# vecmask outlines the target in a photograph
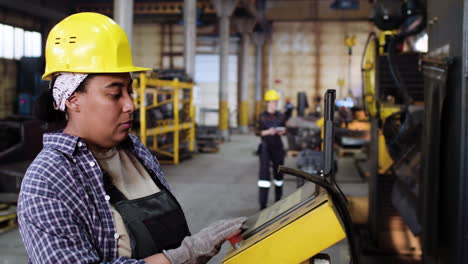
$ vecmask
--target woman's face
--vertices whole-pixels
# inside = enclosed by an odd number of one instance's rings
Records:
[[[272,113],[276,112],[278,103],[278,101],[268,101],[267,106],[267,111],[271,113]]]
[[[87,80],[85,92],[76,94],[79,105],[79,111],[72,114],[72,119],[76,119],[79,131],[84,139],[99,147],[108,148],[115,146],[127,137],[132,125],[132,114],[135,109],[132,97],[132,79],[128,73],[117,73],[115,74],[102,74],[96,75]]]

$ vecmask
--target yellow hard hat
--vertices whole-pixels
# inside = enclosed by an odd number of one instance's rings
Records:
[[[279,94],[276,90],[271,89],[269,90],[265,93],[264,100],[267,101],[276,101],[280,99],[280,95]]]
[[[45,53],[46,61],[45,74],[41,77],[45,80],[50,80],[53,73],[60,72],[91,73],[117,73],[146,71],[151,69],[133,66],[130,46],[125,32],[115,21],[104,15],[96,13],[85,12],[71,15],[60,22],[52,28],[47,39]]]

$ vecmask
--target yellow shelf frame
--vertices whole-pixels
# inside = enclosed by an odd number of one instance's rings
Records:
[[[136,108],[140,110],[140,130],[139,137],[143,144],[149,149],[155,152],[168,156],[172,158],[171,164],[178,164],[180,161],[179,153],[180,139],[180,132],[184,130],[188,130],[188,134],[189,150],[193,153],[195,144],[195,111],[193,103],[193,83],[181,82],[177,79],[171,80],[165,80],[150,78],[145,73],[140,73],[138,81],[134,81],[134,88],[139,91],[134,99]],[[146,112],[150,109],[164,105],[169,103],[173,104],[173,119],[169,120],[160,120],[164,125],[152,128],[147,127]],[[168,133],[173,133],[173,145],[174,153],[163,150],[157,143],[157,136]],[[179,106],[189,107],[189,121],[181,122],[179,115]],[[169,100],[158,102],[157,98],[158,94],[169,94],[173,97]],[[153,104],[149,105],[145,105],[147,95],[154,96]],[[190,95],[188,99],[179,99],[180,95],[188,91]],[[147,137],[154,137],[152,146],[148,146],[147,141]],[[162,160],[161,163],[168,163]]]

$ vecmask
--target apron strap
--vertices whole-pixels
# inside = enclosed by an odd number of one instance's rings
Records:
[[[129,200],[113,183],[111,177],[107,172],[103,171],[103,178],[104,188],[106,192],[110,197],[109,201],[119,213],[122,217],[130,239],[131,254],[132,258],[141,259],[157,253],[161,253],[164,249],[171,249],[179,247],[184,237],[191,235],[183,212],[175,197],[164,187],[160,189],[161,191],[152,195],[133,200]],[[153,178],[156,184],[158,182]]]
[[[103,180],[105,192],[110,196],[110,203],[114,205],[118,202],[120,201],[124,201],[128,200],[126,196],[119,190],[115,187],[109,174],[105,171],[103,171]]]

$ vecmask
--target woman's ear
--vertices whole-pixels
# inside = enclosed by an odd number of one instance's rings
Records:
[[[65,103],[67,108],[71,111],[74,112],[80,112],[80,110],[79,97],[78,97],[76,92],[75,92],[67,99]]]

